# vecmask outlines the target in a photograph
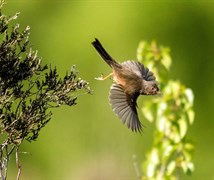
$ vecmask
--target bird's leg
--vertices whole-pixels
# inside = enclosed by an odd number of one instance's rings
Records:
[[[94,78],[97,80],[102,80],[102,81],[107,79],[108,78],[114,74],[112,73],[111,73],[105,77],[103,77],[103,73],[100,77]]]

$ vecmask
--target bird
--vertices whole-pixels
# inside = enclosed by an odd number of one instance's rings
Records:
[[[138,61],[130,60],[125,61],[121,63],[118,62],[113,58],[108,53],[96,37],[92,44],[98,53],[107,64],[111,67],[112,71],[108,76],[104,77],[102,76],[94,79],[100,80],[104,80],[112,76],[113,82],[110,88],[109,97],[109,101],[113,111],[123,123],[130,129],[134,132],[142,132],[143,128],[141,127],[143,126],[139,119],[137,111],[137,98],[141,95],[155,95],[160,94],[160,91],[158,85],[159,84],[156,80],[156,78],[152,72],[146,67]]]

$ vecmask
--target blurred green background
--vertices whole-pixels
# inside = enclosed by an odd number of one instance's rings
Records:
[[[136,50],[140,41],[145,40],[150,41],[155,39],[160,44],[170,47],[173,61],[171,72],[171,78],[180,80],[187,86],[193,89],[195,96],[195,106],[196,116],[194,125],[190,128],[188,137],[194,140],[196,146],[194,155],[195,171],[192,176],[182,176],[182,179],[214,179],[213,169],[214,165],[214,121],[213,117],[214,87],[214,1],[108,1],[80,1],[58,0],[8,0],[3,12],[10,16],[21,11],[18,21],[23,29],[29,24],[31,28],[30,40],[34,50],[38,50],[43,62],[57,67],[62,77],[74,63],[78,67],[80,77],[88,81],[95,94],[78,97],[77,106],[53,109],[53,117],[50,123],[41,131],[39,139],[32,143],[25,142],[21,149],[28,154],[21,154],[22,170],[22,179],[122,179],[126,180],[137,179],[133,164],[132,155],[136,154],[139,162],[145,161],[145,156],[152,143],[154,125],[144,121],[143,123],[146,127],[142,136],[138,134],[133,133],[124,126],[113,113],[108,102],[108,94],[111,80],[101,82],[93,79],[102,73],[108,74],[110,69],[97,54],[91,43],[96,36],[117,60],[122,61],[129,59],[136,59]],[[16,168],[12,166],[8,174],[11,180],[16,173]],[[138,99],[139,107],[142,105],[143,97]],[[143,120],[142,113],[139,112],[140,119]],[[15,164],[13,159],[10,164]]]

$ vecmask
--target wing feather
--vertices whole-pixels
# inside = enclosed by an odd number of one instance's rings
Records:
[[[122,86],[117,84],[113,84],[110,89],[110,91],[109,100],[112,108],[115,113],[119,118],[127,127],[133,131],[140,132],[142,131],[142,126],[140,121],[139,120],[136,107],[137,107],[137,105],[136,101],[139,94],[135,94],[131,95],[125,93]]]
[[[122,66],[128,69],[133,72],[138,76],[142,78],[147,81],[152,81],[156,79],[152,72],[142,64],[140,62],[136,61],[128,60],[130,61],[126,61],[120,64],[122,65]]]

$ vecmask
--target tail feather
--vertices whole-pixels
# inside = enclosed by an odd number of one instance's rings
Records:
[[[92,42],[92,44],[95,48],[99,54],[105,61],[108,65],[112,67],[114,64],[118,64],[107,52],[103,47],[101,43],[100,43],[98,39],[95,38],[95,41]]]

